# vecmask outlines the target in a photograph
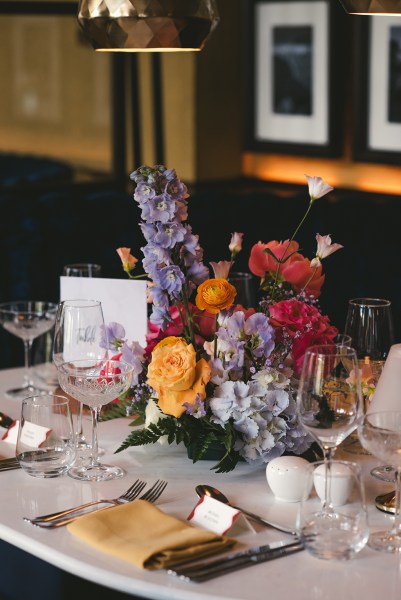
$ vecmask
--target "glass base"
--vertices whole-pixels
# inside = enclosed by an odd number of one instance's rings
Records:
[[[125,471],[119,467],[97,463],[96,465],[79,465],[71,467],[68,471],[68,476],[81,481],[91,481],[93,482],[104,481],[121,478],[125,475]]]
[[[384,465],[373,468],[369,473],[375,478],[385,482],[391,483],[395,483],[395,475],[396,471],[393,466],[389,465]]]
[[[352,558],[365,546],[368,536],[367,530],[362,529],[357,530],[355,518],[339,512],[329,511],[320,511],[309,515],[307,520],[302,524],[300,537],[306,549],[317,558],[325,560],[347,560]]]
[[[50,390],[49,389],[39,388],[35,386],[31,385],[23,385],[23,386],[6,390],[5,395],[10,398],[17,399],[24,399],[31,396],[40,395],[44,395],[49,394]]]
[[[395,554],[401,554],[401,536],[393,533],[390,531],[378,531],[370,535],[368,542],[368,546],[373,549],[379,551]]]
[[[352,433],[341,445],[342,450],[347,453],[355,455],[365,456],[369,456],[371,454],[363,448],[359,440],[358,436],[356,432]]]

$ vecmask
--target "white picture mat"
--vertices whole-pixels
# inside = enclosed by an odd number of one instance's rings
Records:
[[[117,322],[124,326],[128,342],[137,341],[144,347],[146,346],[147,320],[147,307],[146,294],[147,282],[141,280],[76,277],[60,276],[60,300],[87,299],[99,300],[102,304],[105,323]]]
[[[371,32],[369,58],[369,99],[370,105],[368,119],[368,136],[367,145],[370,150],[401,151],[401,124],[388,122],[388,110],[390,47],[390,29],[392,25],[401,26],[401,21],[399,17],[371,16]]]
[[[329,143],[329,3],[324,1],[323,2],[294,2],[260,3],[256,5],[255,24],[255,36],[257,47],[255,73],[255,101],[256,105],[255,134],[256,139],[270,141],[294,143],[313,143],[324,145]],[[272,100],[273,64],[273,27],[286,26],[311,26],[313,30],[312,81],[312,97],[313,115],[283,115],[274,113]]]

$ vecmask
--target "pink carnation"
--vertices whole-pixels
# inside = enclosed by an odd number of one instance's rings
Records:
[[[331,325],[328,317],[321,314],[319,310],[314,306],[294,299],[280,301],[270,307],[270,322],[276,329],[276,337],[277,341],[291,344],[291,349],[294,371],[296,375],[300,374],[305,353],[307,348],[313,345],[333,343],[335,337],[338,333],[337,328]]]

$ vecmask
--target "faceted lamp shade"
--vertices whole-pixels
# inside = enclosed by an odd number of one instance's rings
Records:
[[[401,0],[340,0],[340,1],[347,13],[352,14],[379,15],[401,15]]]
[[[208,38],[219,22],[219,16],[215,0],[80,0],[78,6],[78,23],[95,50],[110,51],[125,51],[129,52],[142,51],[152,52],[169,51],[198,51],[203,48]]]

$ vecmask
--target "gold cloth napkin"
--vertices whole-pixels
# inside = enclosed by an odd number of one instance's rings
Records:
[[[152,570],[169,568],[191,559],[200,558],[223,551],[234,544],[235,540],[191,525],[181,520],[166,514],[150,503],[144,500],[136,500],[126,504],[118,506],[81,517],[67,526],[68,530],[75,536],[96,548],[102,551],[132,563],[136,566]]]

